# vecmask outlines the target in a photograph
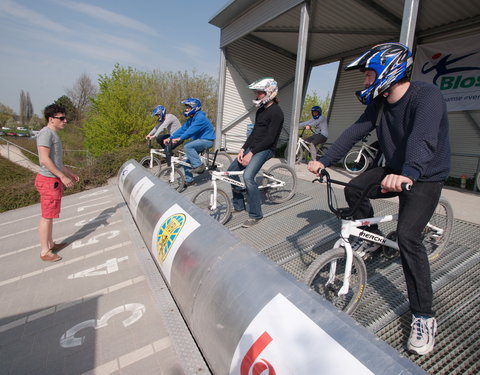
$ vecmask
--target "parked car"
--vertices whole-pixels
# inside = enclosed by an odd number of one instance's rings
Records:
[[[4,136],[5,134],[5,132],[1,131],[0,132],[0,136]]]
[[[6,135],[9,136],[15,136],[18,134],[14,132],[7,132]]]

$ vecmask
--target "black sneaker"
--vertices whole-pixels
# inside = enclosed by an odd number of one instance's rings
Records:
[[[243,222],[241,227],[248,228],[258,223],[258,222],[263,219],[261,218],[258,219],[250,218]]]
[[[192,173],[193,172],[197,174],[202,174],[205,170],[206,168],[204,164],[201,164],[201,165],[197,167],[192,169]]]
[[[187,187],[195,185],[195,181],[191,180],[193,181],[185,182],[183,188],[186,189]]]

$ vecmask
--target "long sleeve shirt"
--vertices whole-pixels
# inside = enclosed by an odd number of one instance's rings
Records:
[[[213,126],[203,111],[198,111],[193,117],[189,117],[185,123],[176,131],[170,136],[171,139],[178,138],[185,140],[191,138],[194,140],[198,139],[215,140],[215,132]]]
[[[166,129],[169,134],[171,134],[181,127],[180,121],[178,119],[175,115],[167,113],[165,116],[164,120],[162,122],[158,122],[154,128],[152,129],[148,135],[157,137],[162,131]]]
[[[390,104],[382,97],[369,104],[364,112],[357,121],[343,132],[320,160],[324,165],[328,166],[340,160],[353,146],[357,142],[375,128],[376,120],[380,107],[380,101],[384,101],[382,116],[376,129],[377,137],[386,161],[386,167],[391,169],[393,173],[406,176],[419,181],[444,181],[448,176],[450,169],[450,161],[449,128],[446,104],[440,91],[435,85],[423,82],[411,82],[410,86],[406,92],[397,102]]]
[[[315,128],[315,134],[321,134],[327,138],[328,138],[328,124],[326,118],[322,116],[321,116],[317,119],[311,118],[310,120],[303,122],[299,123],[299,128],[302,128],[306,126],[310,126]]]
[[[249,148],[253,154],[269,149],[274,150],[278,141],[282,128],[284,120],[284,116],[283,112],[278,104],[274,102],[269,107],[262,106],[257,110],[255,118],[255,125],[252,132],[242,147],[245,151]]]

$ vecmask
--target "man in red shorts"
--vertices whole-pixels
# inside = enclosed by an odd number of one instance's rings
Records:
[[[64,128],[66,122],[65,109],[61,106],[53,104],[45,107],[44,114],[47,124],[37,135],[37,143],[40,165],[40,171],[35,180],[35,186],[40,195],[41,210],[42,214],[39,225],[40,249],[41,247],[40,258],[44,261],[50,261],[54,262],[63,259],[55,252],[63,247],[67,244],[55,244],[52,237],[53,225],[53,218],[59,218],[62,194],[64,187],[72,187],[74,183],[79,181],[79,177],[63,165],[62,150],[61,142],[57,132]]]

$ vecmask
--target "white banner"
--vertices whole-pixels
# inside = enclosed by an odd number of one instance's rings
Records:
[[[476,110],[480,109],[480,35],[474,35],[468,37],[428,44],[418,45],[416,55],[414,59],[414,67],[412,76],[412,80],[426,81],[437,85],[440,89],[447,103],[448,111]]]
[[[292,303],[283,294],[278,294],[261,310],[249,325],[238,344],[231,362],[230,375],[311,375],[315,374],[330,375],[346,374],[365,375],[374,375],[369,369],[326,332],[315,323]]]

